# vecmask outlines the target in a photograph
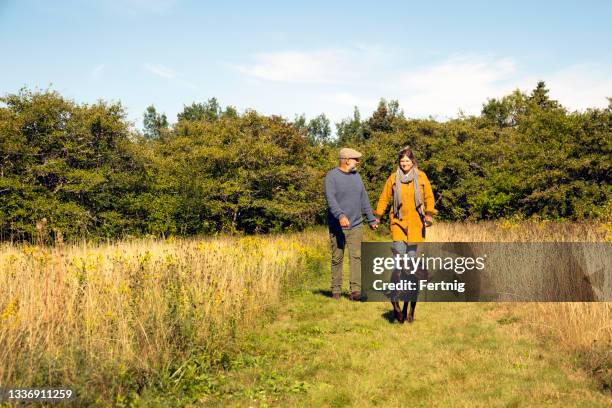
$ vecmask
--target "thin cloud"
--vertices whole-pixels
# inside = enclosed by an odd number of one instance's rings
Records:
[[[155,75],[164,78],[169,79],[173,79],[177,77],[177,72],[167,67],[160,64],[153,64],[145,63],[144,66],[146,70]]]
[[[182,75],[173,69],[163,65],[159,64],[155,64],[145,63],[144,67],[146,70],[154,75],[179,86],[193,90],[198,89],[197,85],[183,78]]]
[[[515,61],[509,58],[487,58],[479,56],[455,56],[433,65],[409,69],[401,69],[406,62],[395,61],[401,50],[390,53],[388,49],[373,45],[359,45],[351,48],[326,50],[268,52],[255,55],[253,64],[234,66],[237,70],[247,77],[272,82],[291,84],[296,88],[292,92],[305,91],[304,85],[309,86],[309,93],[318,91],[321,99],[345,109],[357,106],[364,111],[369,111],[376,106],[379,98],[398,99],[409,114],[420,116],[432,115],[446,117],[456,115],[459,110],[477,113],[487,98],[500,96],[524,83],[512,84],[517,70]],[[330,92],[329,85],[337,88]]]
[[[499,58],[495,59],[478,56],[466,56],[464,57],[452,57],[431,67],[405,71],[400,74],[398,80],[400,100],[410,113],[420,116],[432,115],[447,118],[456,115],[460,110],[469,114],[475,114],[479,113],[483,103],[489,98],[501,96],[510,92],[517,87],[525,84],[525,79],[518,78],[515,60],[508,58]]]
[[[281,52],[259,53],[254,56],[255,63],[244,65],[234,65],[235,69],[245,75],[263,80],[279,82],[298,83],[341,84],[350,82],[359,78],[359,74],[355,69],[359,54],[354,50],[329,50],[299,51],[294,50]]]
[[[350,92],[338,92],[325,95],[325,99],[348,108],[352,108],[356,106],[369,109],[371,110],[375,108],[377,103],[377,100],[373,98],[362,98],[356,96]],[[352,114],[352,110],[350,113]]]
[[[461,112],[470,115],[478,115],[489,98],[501,98],[517,89],[530,93],[540,79],[545,81],[552,97],[571,110],[607,106],[607,96],[612,96],[612,70],[610,65],[583,64],[570,66],[551,72],[529,72],[521,61],[511,57],[473,54],[430,57],[432,61],[411,65],[417,58],[397,50],[391,52],[372,46],[344,48],[346,49],[272,52],[256,54],[253,63],[234,67],[247,79],[241,92],[242,97],[251,91],[250,102],[255,108],[263,106],[267,112],[279,113],[292,117],[297,111],[315,115],[323,111],[334,121],[351,116],[355,105],[360,109],[363,118],[368,117],[375,108],[380,98],[398,100],[407,117],[433,117],[443,121],[455,117]]]
[[[443,119],[456,116],[459,110],[467,114],[479,115],[483,104],[490,98],[497,98],[508,94],[517,88],[528,93],[534,88],[539,80],[545,80],[552,99],[557,99],[564,107],[581,110],[591,107],[604,107],[608,104],[606,97],[612,95],[612,67],[601,64],[583,64],[569,66],[556,71],[544,74],[528,73],[520,70],[517,62],[510,58],[489,58],[481,56],[451,57],[441,63],[426,69],[407,71],[400,75],[400,102],[410,113],[422,116],[432,115]]]
[[[504,58],[493,60],[488,60],[481,57],[454,57],[430,68],[405,72],[400,79],[403,86],[410,89],[423,90],[427,90],[433,87],[449,87],[451,92],[456,89],[463,90],[470,85],[474,85],[478,87],[485,86],[490,86],[497,82],[509,79],[511,74],[515,72],[515,65],[514,61],[508,58]]]
[[[91,74],[92,78],[96,79],[100,77],[103,72],[105,68],[105,64],[101,64],[97,66],[91,71]]]
[[[607,97],[612,97],[612,66],[608,65],[607,64],[578,64],[569,66],[558,71],[549,76],[546,80],[547,87],[550,91],[550,97],[557,100],[563,105],[572,110],[583,110],[589,107],[594,107],[605,108],[608,104]]]

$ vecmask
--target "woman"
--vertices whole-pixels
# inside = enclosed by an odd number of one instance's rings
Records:
[[[405,146],[398,154],[398,168],[388,178],[379,199],[375,213],[379,218],[384,214],[388,206],[392,204],[389,214],[391,235],[393,240],[392,249],[393,254],[406,255],[412,257],[416,255],[416,245],[409,245],[409,243],[423,242],[425,238],[425,228],[433,224],[433,215],[437,214],[433,192],[427,175],[417,168],[417,162],[411,149]],[[418,288],[417,284],[417,290],[410,292],[408,297],[404,296],[400,299],[404,301],[403,309],[400,308],[397,294],[391,298],[395,317],[401,324],[406,320],[412,324],[414,317]],[[393,271],[392,280],[397,281],[400,275],[399,271]],[[408,281],[416,281],[415,275],[410,273]],[[407,313],[408,300],[410,303],[410,314]]]

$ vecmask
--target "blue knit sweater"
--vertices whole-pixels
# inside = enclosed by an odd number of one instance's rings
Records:
[[[328,209],[328,224],[331,231],[340,229],[339,219],[343,214],[349,219],[350,225],[349,229],[353,229],[362,225],[362,214],[366,214],[369,224],[373,224],[376,220],[371,208],[368,196],[361,178],[357,172],[352,172],[346,173],[338,168],[334,168],[328,172],[325,178],[325,193]]]

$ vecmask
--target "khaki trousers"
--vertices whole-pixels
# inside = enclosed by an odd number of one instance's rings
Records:
[[[350,279],[350,292],[361,291],[361,244],[363,236],[363,227],[360,226],[349,230],[346,229],[330,231],[331,255],[331,285],[332,293],[341,293],[342,289],[344,251],[348,247]]]

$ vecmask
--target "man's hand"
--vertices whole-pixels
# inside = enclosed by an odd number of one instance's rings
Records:
[[[340,226],[343,228],[348,228],[350,227],[350,223],[348,218],[344,215],[342,215],[339,219]]]
[[[370,227],[372,230],[376,230],[379,227],[380,221],[377,217],[376,220],[372,225],[371,223]]]
[[[433,223],[433,218],[430,214],[426,214],[424,218],[426,228],[432,225]]]

